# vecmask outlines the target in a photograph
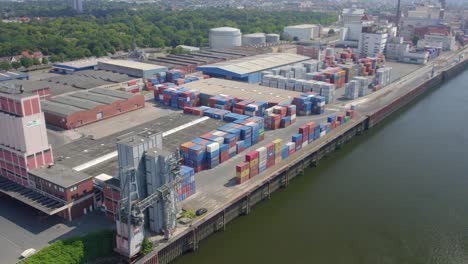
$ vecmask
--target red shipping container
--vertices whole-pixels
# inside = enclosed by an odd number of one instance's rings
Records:
[[[245,156],[245,161],[254,161],[252,160],[258,159],[259,155],[260,154],[256,151],[252,151],[248,153]]]
[[[265,136],[264,134],[260,135],[259,134],[258,140],[259,142],[264,140]]]
[[[233,112],[237,114],[244,114],[244,110],[243,109],[233,108]]]
[[[275,156],[273,156],[267,159],[267,168],[268,168],[272,167],[275,163]]]
[[[250,168],[250,173],[249,178],[252,178],[256,176],[257,174],[258,176],[259,171],[258,167],[253,167],[255,168]]]
[[[249,168],[249,163],[245,162],[243,162],[237,165],[236,166],[236,172],[240,172],[244,171]]]
[[[288,156],[289,156],[295,153],[295,149],[289,149],[288,152]]]

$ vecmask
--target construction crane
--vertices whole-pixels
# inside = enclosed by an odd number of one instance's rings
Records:
[[[177,199],[174,194],[176,194],[182,180],[180,173],[181,160],[178,149],[167,161],[171,181],[161,186],[154,192],[150,194],[146,197],[140,200],[138,193],[136,171],[134,167],[120,168],[121,181],[124,178],[123,190],[121,190],[121,198],[118,203],[118,211],[116,212],[117,234],[117,246],[116,250],[121,254],[130,258],[134,256],[139,252],[139,248],[144,238],[144,211],[158,201],[163,201],[164,205],[164,226],[163,231],[167,240],[174,232],[174,227],[169,225],[171,212],[171,207],[167,204],[174,203],[177,209]]]

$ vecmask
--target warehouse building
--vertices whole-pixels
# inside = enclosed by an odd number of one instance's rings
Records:
[[[267,70],[308,60],[311,58],[299,55],[287,53],[269,53],[223,62],[197,67],[198,70],[213,77],[223,78],[233,80],[251,83],[257,83],[261,81],[261,72]]]
[[[0,69],[0,81],[19,80],[28,80],[30,75],[25,73],[13,71],[1,71]]]
[[[103,70],[126,74],[130,76],[141,78],[150,78],[158,73],[167,71],[168,69],[167,67],[158,65],[126,60],[108,60],[104,61],[99,61],[97,68]]]
[[[144,107],[144,96],[103,88],[96,88],[85,91],[76,92],[50,98],[48,101],[42,101],[41,105],[45,114],[45,119],[47,123],[64,129],[72,129],[131,111]]]
[[[64,74],[68,74],[73,73],[79,71],[94,69],[96,68],[98,64],[98,60],[95,58],[90,58],[88,59],[78,60],[74,61],[59,63],[54,63],[53,66],[52,71],[58,73]],[[102,62],[106,59],[101,59]]]
[[[294,40],[296,41],[305,40],[309,40],[314,38],[318,38],[320,35],[320,26],[311,24],[304,24],[300,25],[288,26],[284,28],[284,33],[285,35],[290,37]]]

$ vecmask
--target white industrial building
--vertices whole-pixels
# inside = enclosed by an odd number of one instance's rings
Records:
[[[290,37],[297,41],[298,40],[309,40],[314,38],[318,38],[320,35],[320,26],[311,24],[304,24],[300,25],[288,26],[284,28],[284,33],[285,35]]]
[[[411,51],[408,43],[403,41],[403,37],[390,37],[387,44],[386,51],[385,56],[386,54],[386,59],[391,60],[408,63],[415,64],[426,64],[429,59],[429,52],[425,51]]]
[[[427,34],[424,36],[424,40],[420,43],[418,43],[418,45],[425,46],[430,43],[442,43],[442,49],[445,51],[453,50],[455,46],[455,37],[451,35],[440,34],[434,33],[430,33],[432,34]]]
[[[229,27],[222,27],[218,28],[214,28],[210,29],[209,36],[209,42],[210,48],[215,49],[225,49],[230,48],[237,47],[242,45],[242,35],[240,29]]]
[[[348,33],[348,28],[344,27],[322,27],[321,30],[321,36],[327,36],[330,30],[333,30],[338,37],[338,41],[343,41],[345,40]]]
[[[368,56],[372,57],[379,53],[383,53],[385,49],[387,43],[388,37],[388,33],[380,31],[366,31],[361,34],[361,39],[359,42],[359,49],[361,56]]]

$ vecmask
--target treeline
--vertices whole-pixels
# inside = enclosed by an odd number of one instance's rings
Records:
[[[302,23],[330,24],[336,21],[336,14],[332,13],[299,12],[291,11],[275,11],[220,9],[190,10],[180,11],[130,10],[114,12],[108,15],[102,16],[85,15],[50,18],[46,18],[39,20],[32,20],[28,23],[0,23],[0,57],[17,55],[23,51],[41,51],[53,61],[75,59],[92,56],[102,56],[122,50],[127,51],[132,49],[135,45],[139,47],[174,47],[181,44],[196,46],[206,46],[208,42],[208,30],[213,27],[226,26],[239,27],[243,33],[261,32],[270,33],[281,33],[284,26]]]

